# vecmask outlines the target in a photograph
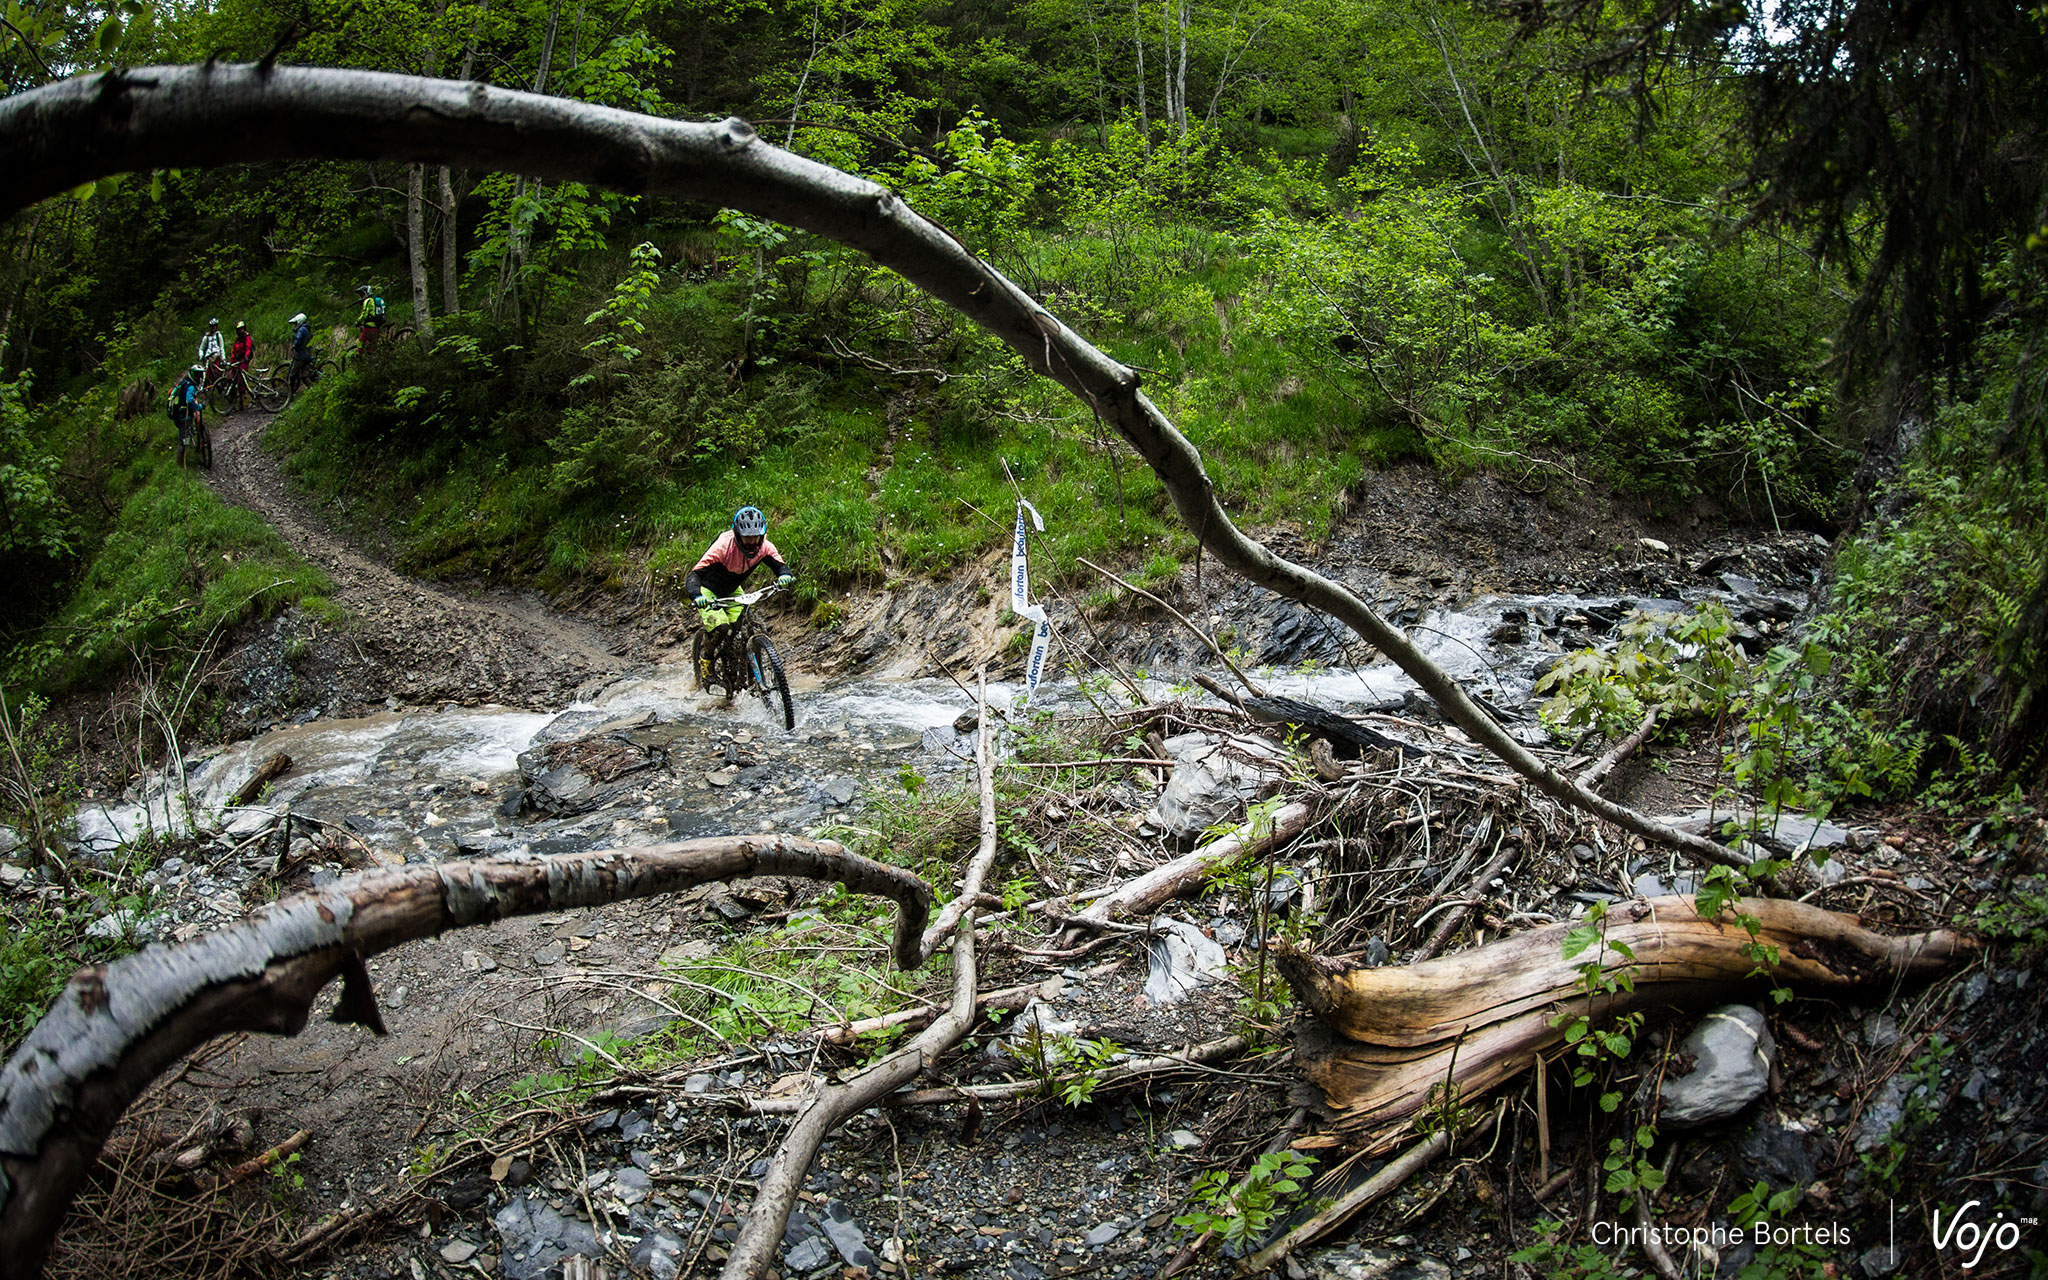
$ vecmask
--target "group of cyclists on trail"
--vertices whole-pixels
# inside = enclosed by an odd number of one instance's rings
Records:
[[[692,661],[698,686],[723,684],[729,697],[748,686],[766,698],[779,693],[786,727],[793,727],[794,716],[785,677],[771,640],[747,621],[748,608],[760,598],[739,595],[747,579],[764,564],[775,575],[774,587],[786,590],[795,581],[791,568],[767,536],[767,517],[761,509],[748,504],[735,512],[730,527],[715,539],[685,577],[684,596],[697,608],[700,625]],[[246,394],[256,343],[246,320],[237,320],[231,344],[215,316],[198,342],[195,360],[170,393],[169,412],[178,428],[177,462],[182,467],[195,444],[201,451],[201,465],[210,465],[210,446],[202,423],[206,394],[215,389]],[[316,380],[318,357],[312,348],[313,334],[307,314],[300,312],[289,318],[292,365],[287,394]],[[372,350],[386,319],[387,304],[372,285],[359,286],[361,301],[356,320],[362,352]]]
[[[251,370],[255,355],[255,341],[247,320],[238,320],[231,345],[222,331],[220,318],[213,317],[199,341],[193,362],[170,392],[167,410],[178,430],[177,461],[183,467],[188,451],[196,445],[202,450],[202,466],[210,459],[210,449],[204,441],[203,413],[209,408],[206,397],[217,394],[230,403],[248,399],[252,387]],[[283,390],[284,399],[318,380],[318,355],[313,348],[313,332],[307,314],[299,311],[286,321],[290,334],[291,368]],[[361,352],[372,348],[387,316],[387,303],[372,284],[357,288],[361,301],[356,320]]]

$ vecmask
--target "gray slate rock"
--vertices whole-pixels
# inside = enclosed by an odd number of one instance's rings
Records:
[[[1116,1222],[1108,1222],[1097,1226],[1088,1232],[1084,1238],[1086,1244],[1090,1247],[1099,1248],[1115,1240],[1122,1233],[1122,1228]]]
[[[657,1231],[643,1236],[632,1252],[630,1259],[633,1266],[654,1280],[679,1280],[683,1242],[663,1232]]]
[[[1777,1051],[1760,1012],[1747,1005],[1726,1005],[1707,1014],[1684,1042],[1681,1050],[1695,1059],[1694,1069],[1686,1076],[1666,1081],[1661,1088],[1662,1105],[1660,1116],[1665,1127],[1675,1129],[1702,1125],[1736,1115],[1765,1091]]]
[[[1150,969],[1144,989],[1145,997],[1155,1006],[1168,1006],[1179,1002],[1196,990],[1216,981],[1227,969],[1228,959],[1224,949],[1194,925],[1173,918],[1162,918],[1155,923],[1159,933],[1149,941]]]
[[[833,1249],[824,1236],[817,1236],[805,1240],[788,1250],[784,1258],[786,1268],[789,1272],[806,1273],[824,1266],[831,1261]]]
[[[834,1200],[827,1203],[820,1225],[833,1247],[849,1266],[874,1269],[877,1259],[867,1246],[863,1235],[855,1222],[851,1211],[843,1201]]]
[[[1272,744],[1263,739],[1185,733],[1167,741],[1167,751],[1175,760],[1174,770],[1156,805],[1162,826],[1176,839],[1192,839],[1211,827],[1232,821],[1267,782],[1281,778],[1285,771]],[[1241,755],[1272,763],[1257,765],[1245,762]]]
[[[568,1256],[600,1257],[602,1252],[593,1230],[582,1222],[570,1220],[543,1204],[531,1203],[523,1194],[499,1210],[492,1220],[501,1239],[502,1273],[508,1280],[543,1280]]]
[[[1369,1248],[1354,1243],[1345,1248],[1314,1255],[1304,1261],[1305,1271],[1316,1280],[1451,1280],[1452,1273],[1448,1265],[1432,1257],[1411,1255],[1406,1252]]]

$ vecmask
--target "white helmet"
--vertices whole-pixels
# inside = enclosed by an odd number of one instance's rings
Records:
[[[209,318],[208,327],[217,327],[222,323],[218,317]]]
[[[300,312],[289,318],[287,323],[294,324],[304,323],[307,319],[306,313]]]
[[[767,525],[766,515],[758,508],[750,505],[743,507],[736,512],[733,521],[733,530],[736,535],[742,537],[754,537],[765,536]]]

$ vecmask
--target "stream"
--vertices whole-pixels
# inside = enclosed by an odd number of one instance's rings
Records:
[[[763,830],[803,831],[855,819],[865,791],[896,786],[905,772],[938,777],[970,766],[973,740],[953,727],[973,707],[971,694],[947,680],[796,680],[797,724],[786,732],[753,696],[733,701],[692,690],[686,664],[622,676],[589,700],[543,714],[496,707],[421,709],[292,724],[189,758],[135,786],[118,801],[90,803],[75,816],[75,843],[101,858],[150,833],[216,827],[232,837],[263,830],[285,802],[301,820],[336,827],[382,865],[530,851],[545,853]],[[1542,742],[1531,687],[1557,654],[1600,643],[1631,607],[1677,608],[1679,601],[1592,595],[1483,596],[1412,618],[1409,632],[1422,650],[1497,710],[1519,738]],[[1268,690],[1350,714],[1408,705],[1412,714],[1430,714],[1426,700],[1413,707],[1414,683],[1390,662],[1259,670]],[[1766,633],[1809,604],[1802,586],[1770,595],[1741,579],[1735,589],[1687,591],[1688,602],[1718,598]],[[1034,708],[1072,715],[1131,696],[1126,688],[1068,680],[1042,684]],[[550,772],[574,743],[596,737],[624,743],[584,778]],[[267,759],[281,751],[293,765],[252,807],[231,809],[229,799]],[[1189,693],[1170,676],[1150,672],[1140,685],[1150,699]],[[1020,684],[991,684],[992,702],[1021,699]],[[569,787],[556,796],[535,795],[536,781]]]

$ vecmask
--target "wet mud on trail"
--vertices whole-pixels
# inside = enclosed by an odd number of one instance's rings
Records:
[[[446,702],[556,709],[576,699],[580,689],[626,671],[633,642],[613,628],[563,615],[532,592],[463,591],[405,576],[332,526],[290,482],[281,461],[260,444],[273,415],[252,409],[221,417],[215,424],[215,465],[206,480],[223,498],[261,515],[297,553],[326,572],[335,584],[329,597],[355,624],[344,633],[292,613],[270,623],[270,633],[240,646],[226,658],[235,703],[229,719],[238,727],[252,727],[268,716],[291,714],[309,686],[321,697],[314,713],[354,714],[380,704],[390,707]]]

